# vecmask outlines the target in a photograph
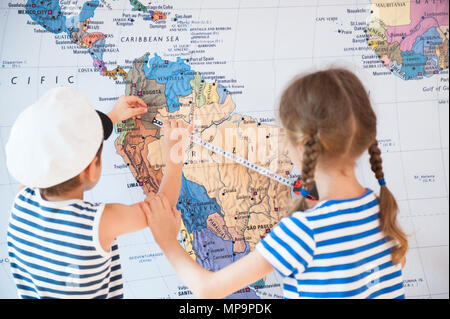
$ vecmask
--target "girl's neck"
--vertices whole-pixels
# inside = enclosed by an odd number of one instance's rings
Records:
[[[341,200],[354,198],[362,196],[366,190],[358,181],[354,171],[354,167],[340,168],[339,169],[335,168],[322,169],[318,167],[315,173],[316,186],[319,193],[319,201],[328,200]]]

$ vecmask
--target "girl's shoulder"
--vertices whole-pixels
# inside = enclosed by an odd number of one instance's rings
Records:
[[[367,188],[364,194],[358,197],[346,199],[338,200],[327,200],[321,201],[311,208],[303,212],[297,212],[293,215],[303,215],[306,219],[311,221],[335,216],[335,215],[355,212],[359,212],[368,209],[370,209],[378,205],[377,194],[372,190]]]

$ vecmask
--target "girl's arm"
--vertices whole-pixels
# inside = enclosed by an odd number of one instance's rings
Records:
[[[216,272],[209,271],[203,268],[191,258],[178,242],[171,243],[173,244],[161,247],[171,264],[184,283],[191,289],[195,296],[201,299],[209,298],[214,299],[223,298],[255,282],[274,270],[272,267],[259,252],[255,250],[237,261]]]
[[[147,218],[148,222],[156,241],[167,257],[169,261],[183,281],[193,292],[199,298],[222,298],[231,294],[236,291],[253,283],[273,271],[272,267],[259,252],[254,251],[232,264],[216,272],[211,272],[203,268],[192,259],[179,243],[176,237],[179,231],[181,223],[181,213],[171,206],[167,198],[162,194],[152,198],[141,204],[143,210]]]

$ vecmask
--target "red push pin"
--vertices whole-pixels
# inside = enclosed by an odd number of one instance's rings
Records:
[[[299,177],[299,179],[297,179],[294,185],[293,189],[294,193],[300,196],[300,190],[302,185],[302,181]]]
[[[316,187],[314,183],[314,185],[313,189],[309,192],[304,189],[302,189],[302,182],[301,178],[298,178],[295,182],[293,188],[293,192],[299,196],[303,196],[311,200],[317,201],[319,198],[318,192]],[[304,194],[301,193],[303,192]]]

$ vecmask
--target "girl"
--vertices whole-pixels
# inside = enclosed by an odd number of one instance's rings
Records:
[[[302,197],[294,203],[289,217],[283,218],[270,234],[258,243],[255,250],[236,262],[216,272],[207,271],[195,262],[180,245],[176,238],[180,228],[181,214],[162,196],[152,198],[142,205],[155,239],[185,284],[200,298],[222,298],[260,279],[275,269],[284,278],[283,287],[285,298],[404,298],[402,270],[408,245],[406,237],[397,224],[397,203],[386,185],[376,134],[376,118],[367,93],[359,79],[352,72],[342,69],[331,69],[296,78],[288,87],[281,97],[279,114],[290,141],[289,152],[292,161],[302,172],[303,185],[301,191]],[[355,175],[355,162],[365,151],[369,151],[371,167],[381,187],[379,197],[373,191],[360,185]],[[308,210],[307,198],[315,183],[321,201]]]

